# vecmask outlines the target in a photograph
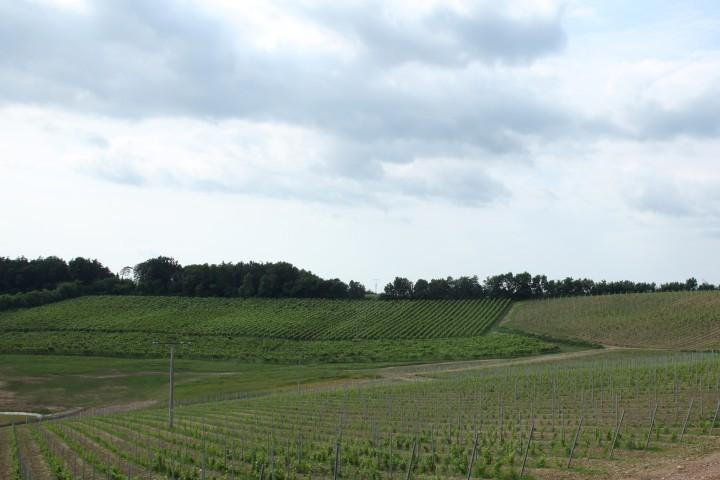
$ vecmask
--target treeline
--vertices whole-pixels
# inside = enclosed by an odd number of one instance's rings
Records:
[[[169,257],[157,257],[135,265],[133,272],[133,277],[139,293],[153,295],[213,296],[220,297],[309,298],[354,299],[363,298],[367,292],[365,288],[360,282],[352,281],[347,284],[338,279],[323,279],[309,271],[298,268],[287,262],[267,263],[248,262],[212,264],[199,264],[182,266],[175,260]]]
[[[707,283],[699,284],[695,277],[682,282],[672,282],[662,284],[626,281],[595,281],[586,278],[576,279],[569,277],[562,280],[548,280],[546,275],[532,275],[527,272],[517,274],[509,273],[487,277],[482,283],[477,276],[426,280],[421,278],[415,282],[403,277],[397,277],[385,286],[381,299],[494,299],[507,298],[518,300],[574,296],[680,291],[717,290],[717,286]]]
[[[0,257],[0,310],[35,306],[87,294],[121,294],[166,295],[209,297],[237,297],[358,299],[366,297],[367,291],[361,283],[352,280],[347,284],[338,279],[324,279],[306,270],[300,269],[287,262],[264,263],[252,262],[182,265],[173,258],[162,256],[152,258],[114,274],[97,260],[80,257],[68,261],[52,256],[30,260],[23,257],[13,259]],[[477,276],[413,281],[399,276],[385,287],[380,299],[488,299],[508,298],[516,300],[573,296],[674,291],[717,290],[715,286],[707,283],[699,284],[696,279],[662,284],[626,281],[594,281],[586,278],[578,279],[548,280],[547,276],[525,273],[509,273],[491,276],[480,282]]]
[[[73,259],[68,262],[55,256],[29,260],[24,257],[13,259],[0,257],[0,294],[12,294],[53,289],[57,288],[59,284],[77,282],[84,285],[88,285],[101,280],[113,278],[112,272],[98,261],[80,257]]]
[[[248,262],[192,265],[182,266],[175,259],[162,256],[146,260],[133,267],[126,267],[116,275],[98,261],[79,257],[68,261],[53,256],[31,260],[22,257],[15,259],[0,257],[0,310],[36,306],[85,294],[124,294],[171,295],[213,297],[233,297],[358,299],[365,297],[366,289],[360,282],[351,281],[347,284],[338,279],[324,279],[308,271],[300,269],[287,262],[267,263]]]
[[[57,257],[52,256],[31,260],[22,257],[14,259],[0,257],[0,311],[5,310],[38,306],[87,294],[129,294],[135,291],[135,284],[128,280],[122,280],[97,260],[78,257],[67,262]]]

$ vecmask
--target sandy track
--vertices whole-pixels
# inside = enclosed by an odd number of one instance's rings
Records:
[[[449,373],[522,365],[535,364],[569,360],[580,358],[604,355],[611,351],[624,349],[623,347],[611,346],[606,346],[602,348],[552,354],[548,354],[510,359],[495,359],[437,363],[389,367],[378,370],[379,375],[383,378],[389,380],[414,381],[427,378],[422,375]]]
[[[658,466],[656,464],[643,466],[634,471],[629,472],[617,477],[626,480],[720,480],[720,451],[713,451],[715,452],[694,457],[679,458],[671,459]]]

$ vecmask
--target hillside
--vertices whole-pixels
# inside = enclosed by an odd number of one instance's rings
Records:
[[[263,299],[244,299],[125,296],[89,296],[40,307],[0,314],[0,331],[18,330],[174,333],[192,335],[229,335],[243,337],[278,338],[300,340],[326,340],[470,337],[481,335],[506,309],[509,301],[501,300],[378,301],[372,300]]]
[[[611,345],[686,350],[704,350],[720,348],[720,292],[681,292],[580,297],[520,302],[513,305],[502,326],[509,329],[562,339],[580,340]]]
[[[403,301],[280,299],[244,299],[120,296],[89,296],[34,308],[0,313],[0,353],[41,353],[149,357],[166,355],[166,348],[155,346],[152,341],[173,339],[192,343],[181,348],[177,354],[191,358],[235,358],[248,361],[297,362],[378,362],[452,360],[515,356],[556,351],[556,346],[536,339],[501,333],[485,334],[488,328],[506,311],[508,301],[478,300]]]

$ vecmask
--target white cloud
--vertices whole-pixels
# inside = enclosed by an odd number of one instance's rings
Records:
[[[526,268],[561,275],[668,280],[693,274],[717,281],[718,262],[706,258],[717,247],[720,212],[720,102],[720,50],[712,40],[720,16],[688,7],[656,7],[649,19],[635,16],[642,6],[590,1],[442,2],[279,2],[163,2],[163,8],[143,2],[0,2],[0,41],[5,47],[0,62],[0,203],[14,207],[0,211],[0,255],[95,255],[117,267],[161,252],[188,261],[287,259],[327,275],[360,278],[473,274]]]

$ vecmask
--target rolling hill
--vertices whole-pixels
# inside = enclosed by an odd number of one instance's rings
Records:
[[[680,350],[711,350],[720,348],[720,291],[633,294],[566,298],[520,302],[515,304],[501,324],[503,328],[561,339],[585,341],[609,345]]]

